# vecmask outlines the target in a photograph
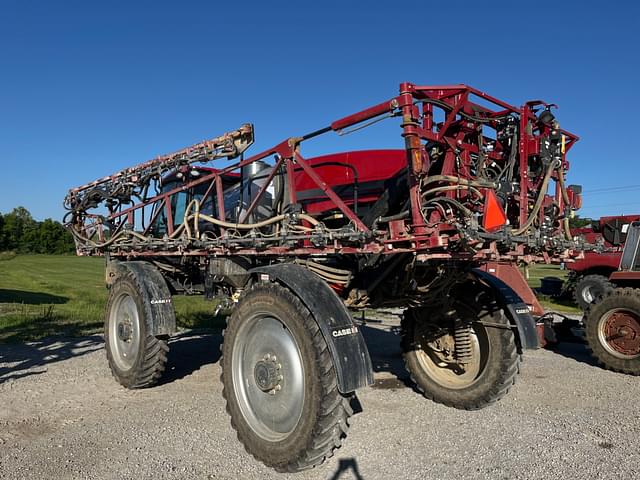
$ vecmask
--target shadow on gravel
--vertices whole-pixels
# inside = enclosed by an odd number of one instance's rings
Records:
[[[591,366],[598,367],[597,363],[589,353],[585,343],[580,340],[574,341],[562,341],[558,344],[547,348],[549,350],[564,357],[569,358],[581,363],[584,363]]]
[[[549,345],[546,349],[565,357],[593,366],[598,366],[597,362],[591,356],[588,352],[586,342],[580,332],[582,331],[580,321],[566,318],[563,322],[554,324],[554,330],[558,343]]]
[[[365,324],[358,327],[364,338],[366,343],[371,357],[374,373],[379,372],[387,372],[392,374],[394,378],[376,379],[372,388],[390,389],[408,387],[412,388],[408,373],[404,366],[400,344],[400,337],[396,332],[396,327],[372,327]]]
[[[338,480],[342,478],[352,478],[356,480],[364,480],[364,478],[361,474],[358,467],[357,461],[353,458],[347,458],[345,459],[340,459],[337,470],[334,473],[329,480]]]
[[[0,344],[0,363],[9,365],[0,366],[0,384],[10,380],[15,380],[34,375],[45,373],[48,365],[90,353],[103,347],[103,337],[96,335],[71,339],[51,337],[40,341],[23,344]]]
[[[172,337],[169,345],[170,347],[167,367],[160,383],[165,384],[186,377],[208,364],[212,364],[218,361],[221,355],[220,348],[223,337],[219,331],[203,331],[196,330],[192,331],[186,331]]]

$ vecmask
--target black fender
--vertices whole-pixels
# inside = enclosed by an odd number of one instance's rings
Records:
[[[260,281],[276,281],[284,285],[297,295],[313,316],[328,346],[336,370],[338,387],[339,391],[344,394],[350,393],[359,388],[373,384],[373,375],[372,364],[366,344],[350,313],[342,301],[328,285],[325,281],[312,272],[301,266],[292,264],[276,264],[254,268],[250,272]]]
[[[536,323],[528,307],[523,301],[521,297],[508,285],[496,276],[478,269],[474,269],[473,274],[479,279],[492,288],[495,297],[511,324],[515,326],[517,331],[516,341],[519,353],[526,349],[536,349],[540,347],[536,327]]]
[[[176,318],[171,293],[164,278],[158,269],[148,262],[142,261],[111,261],[107,262],[106,275],[107,287],[114,283],[118,276],[129,274],[134,276],[145,301],[145,308],[150,312],[148,316],[151,320],[150,333],[155,336],[167,336],[176,333]]]

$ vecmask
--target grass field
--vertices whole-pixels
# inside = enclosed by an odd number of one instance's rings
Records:
[[[562,270],[556,265],[547,265],[543,264],[534,266],[529,268],[529,273],[528,284],[534,289],[540,288],[541,284],[541,280],[545,277],[556,277],[566,281],[568,274],[568,270]],[[538,295],[539,300],[545,309],[552,310],[563,313],[581,313],[581,311],[571,299],[564,299],[560,300],[554,299],[540,295]]]
[[[52,335],[74,336],[102,331],[104,309],[107,296],[107,291],[104,285],[104,258],[40,255],[12,255],[0,254],[0,342],[32,340]],[[200,297],[175,296],[174,302],[179,326],[187,328],[202,327],[221,327],[222,319],[213,316],[214,305]],[[546,276],[566,277],[566,272],[555,266],[541,265],[529,269],[529,284],[535,288],[540,287],[540,280]],[[567,313],[578,312],[570,303],[557,303],[549,299],[541,298],[542,303],[546,308]]]
[[[5,255],[0,258],[0,341],[20,341],[36,339],[51,335],[61,335],[74,336],[102,331],[104,309],[107,297],[104,279],[104,258],[44,255],[25,255],[11,256]],[[212,316],[214,305],[198,297],[188,297],[176,296],[174,301],[178,322],[181,327],[221,327],[221,319]]]

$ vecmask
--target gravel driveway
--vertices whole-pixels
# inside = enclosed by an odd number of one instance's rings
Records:
[[[324,479],[563,478],[630,478],[640,473],[640,379],[606,371],[592,365],[582,344],[564,344],[555,351],[539,350],[526,354],[523,372],[513,390],[499,404],[477,412],[458,411],[429,402],[407,387],[394,328],[399,322],[389,319],[363,328],[376,367],[376,384],[358,394],[364,411],[354,416],[349,436],[336,456],[319,468],[296,475],[278,475],[245,453],[229,424],[221,396],[219,353],[220,335],[184,332],[172,341],[169,371],[164,384],[147,390],[126,391],[109,376],[101,336],[46,341],[24,345],[0,345],[0,479],[45,479],[80,478],[103,479],[256,479],[275,478]]]

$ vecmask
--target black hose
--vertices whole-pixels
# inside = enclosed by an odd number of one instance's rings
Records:
[[[406,210],[397,214],[383,217],[379,217],[376,221],[376,223],[386,223],[397,220],[400,220],[408,217],[410,212]]]

